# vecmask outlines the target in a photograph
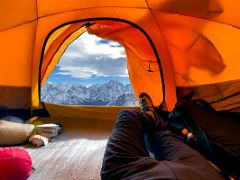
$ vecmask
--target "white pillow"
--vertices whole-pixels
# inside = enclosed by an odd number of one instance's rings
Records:
[[[26,143],[34,131],[34,125],[30,124],[17,123],[17,122],[6,121],[2,119],[1,121],[0,119],[0,146],[12,145],[16,145]]]

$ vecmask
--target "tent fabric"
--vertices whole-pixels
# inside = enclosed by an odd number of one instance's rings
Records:
[[[28,87],[20,86],[21,87],[15,86],[16,87],[10,86],[0,86],[0,92],[1,96],[0,97],[1,107],[4,108],[9,109],[7,108],[20,109],[27,109],[31,107],[31,87],[26,86]]]
[[[41,65],[41,85],[43,85],[50,74],[58,62],[60,58],[67,46],[86,30],[84,27],[80,27],[84,24],[82,23],[78,23],[76,24],[68,25],[61,28],[54,32],[48,40],[44,53],[44,59]]]
[[[60,46],[64,49],[69,42],[62,46],[65,41],[59,40],[72,31],[59,31],[57,36],[52,36],[48,43],[49,36],[56,30],[64,25],[69,25],[68,28],[73,28],[75,23],[86,23],[94,21],[95,25],[88,27],[90,32],[106,39],[112,39],[121,43],[126,49],[129,74],[136,96],[143,90],[147,91],[154,101],[154,105],[159,105],[164,99],[170,111],[176,102],[176,87],[193,87],[237,80],[240,78],[239,65],[240,54],[238,49],[240,40],[239,21],[240,16],[239,9],[240,2],[236,0],[229,1],[223,0],[169,0],[135,0],[131,1],[125,0],[120,1],[106,0],[97,1],[93,0],[86,0],[82,1],[72,0],[49,1],[45,0],[38,1],[26,0],[20,1],[11,0],[0,2],[0,37],[1,43],[0,54],[1,58],[0,63],[0,92],[3,96],[8,93],[12,94],[8,102],[21,101],[12,91],[7,92],[2,89],[25,88],[23,104],[19,103],[17,107],[37,109],[41,104],[39,98],[40,79],[45,80],[55,64],[51,64],[51,57],[59,58],[61,53],[57,54],[57,50]],[[146,69],[146,65],[151,57],[151,66],[156,66],[157,70],[150,75]],[[4,100],[0,99],[0,105],[7,105],[11,108],[15,107]],[[40,69],[41,63],[46,68],[44,64],[51,65],[48,69]],[[47,72],[46,75],[38,73],[42,71]],[[53,53],[47,55],[50,48]],[[31,98],[31,103],[25,100]],[[127,25],[129,30],[125,31]],[[115,28],[119,29],[114,33]],[[29,94],[29,87],[32,93]],[[58,40],[58,45],[54,46]]]
[[[239,112],[240,110],[240,100],[239,102],[240,94],[240,81],[231,81],[229,82],[219,83],[215,84],[205,85],[193,87],[177,87],[177,91],[178,101],[181,101],[185,99],[203,99],[209,102],[213,107],[219,111],[224,111]]]
[[[139,107],[135,107],[115,106],[110,107],[104,106],[83,106],[71,105],[73,106],[67,105],[63,105],[51,104],[45,103],[45,105],[50,115],[50,117],[58,119],[59,118],[77,118],[82,119],[97,120],[95,119],[102,121],[102,120],[111,121],[115,121],[119,112],[124,109],[129,109],[137,111],[140,111]]]

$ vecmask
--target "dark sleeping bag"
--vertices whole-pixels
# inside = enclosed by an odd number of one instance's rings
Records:
[[[236,178],[240,178],[240,113],[222,112],[218,112],[210,105],[206,101],[202,100],[184,100],[184,101],[177,103],[174,108],[170,113],[168,117],[169,121],[169,128],[177,134],[181,136],[184,141],[195,149],[218,166],[224,175],[229,175]],[[194,135],[187,139],[187,134],[183,134],[183,129],[186,129]]]

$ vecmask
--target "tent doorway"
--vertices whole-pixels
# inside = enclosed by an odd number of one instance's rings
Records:
[[[124,48],[120,44],[113,41],[105,40],[94,35],[90,35],[89,33],[85,32],[70,44],[61,57],[58,63],[55,67],[43,86],[41,88],[41,101],[54,104],[76,105],[113,106],[135,106],[138,104],[136,98],[129,80],[126,62],[126,56]]]

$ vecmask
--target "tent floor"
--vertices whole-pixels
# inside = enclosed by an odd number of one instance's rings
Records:
[[[23,147],[30,153],[33,162],[33,166],[35,170],[29,179],[32,180],[50,180],[57,179],[68,180],[75,179],[79,180],[94,179],[100,179],[100,173],[101,165],[108,137],[114,125],[114,121],[85,120],[75,119],[65,118],[67,119],[59,119],[55,121],[51,121],[47,118],[45,122],[58,122],[62,123],[64,129],[62,133],[57,137],[55,141],[51,142],[46,146],[36,148],[29,144]]]

